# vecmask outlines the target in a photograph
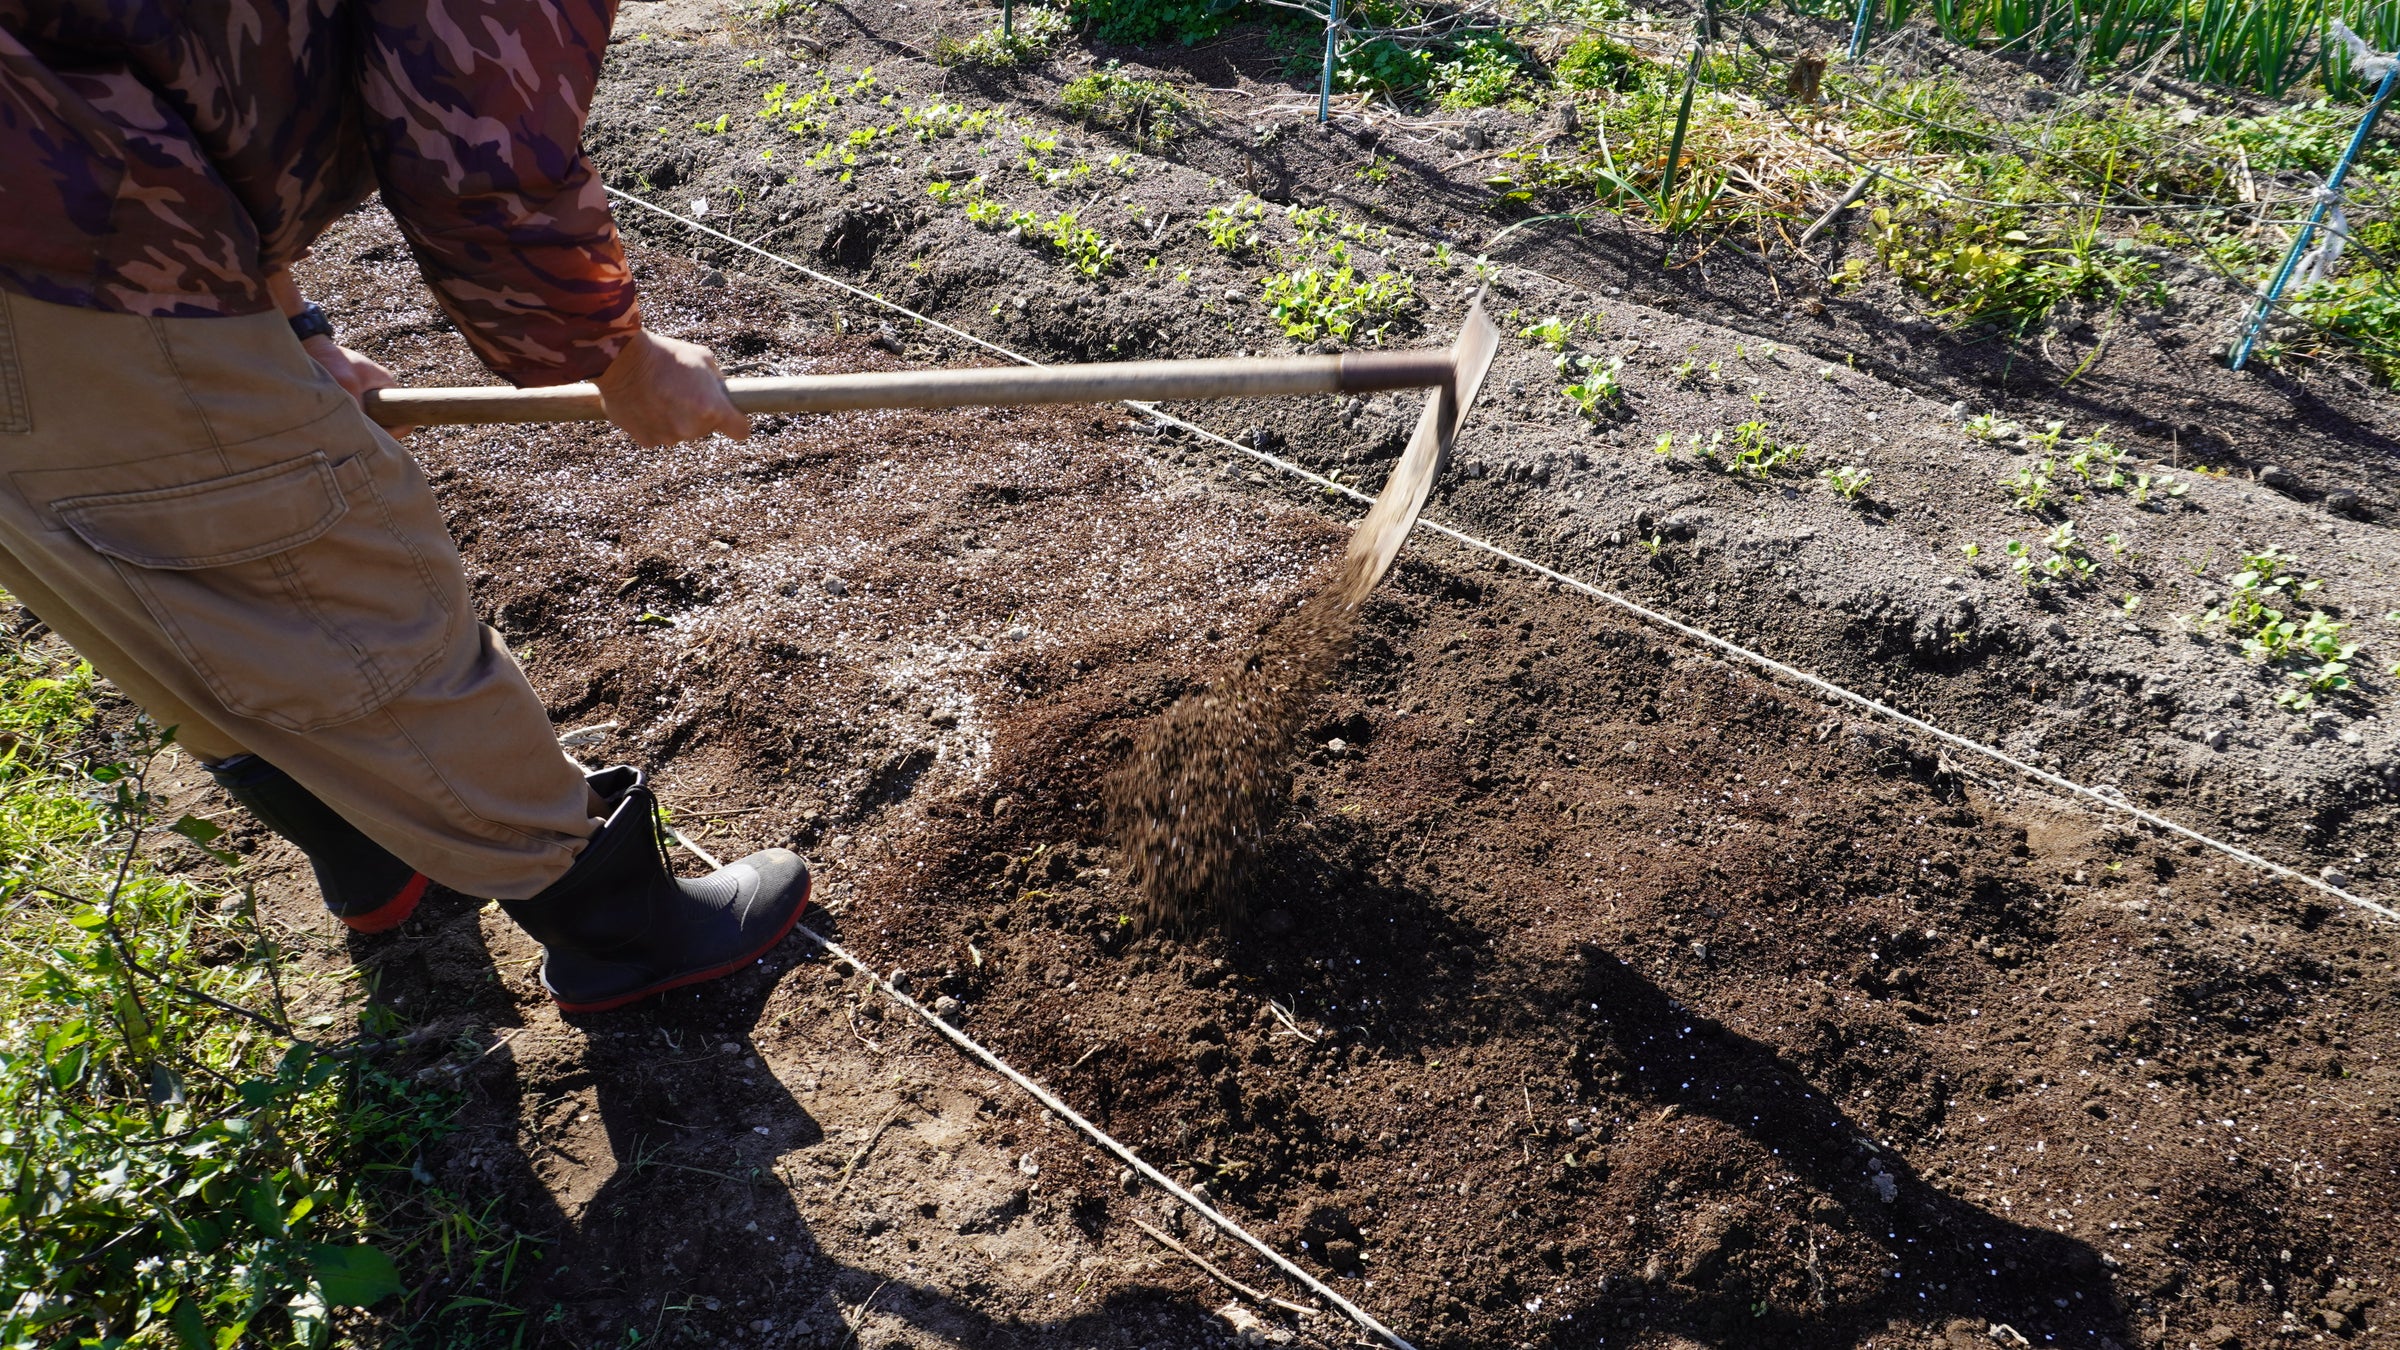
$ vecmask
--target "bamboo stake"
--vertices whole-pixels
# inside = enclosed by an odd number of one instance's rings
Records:
[[[1864,195],[1877,175],[1871,171],[1860,175],[1851,183],[1839,200],[1804,231],[1798,242],[1799,246],[1806,247],[1839,215],[1853,205]]]

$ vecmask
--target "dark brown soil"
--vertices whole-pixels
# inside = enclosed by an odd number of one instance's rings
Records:
[[[1361,613],[1357,637],[1308,716],[1288,810],[1262,844],[1247,925],[1147,934],[1098,790],[1168,708],[1211,683],[1330,572],[1342,517],[1262,483],[1206,481],[1203,457],[1106,410],[779,419],[752,440],[648,455],[592,428],[424,434],[415,442],[452,512],[479,595],[563,725],[618,724],[591,756],[644,762],[687,827],[729,847],[793,844],[817,861],[841,939],[1114,1132],[1425,1347],[1959,1345],[2159,1346],[2390,1336],[2396,1020],[2389,932],[2192,851],[1995,783],[1542,586],[1419,539]],[[570,1027],[531,988],[529,943],[465,905],[361,956],[402,1013],[469,1045],[465,1129],[427,1152],[436,1175],[475,1179],[510,1221],[555,1244],[525,1293],[552,1344],[597,1345],[651,1319],[692,1343],[1142,1346],[1203,1343],[1221,1290],[1158,1254],[1128,1220],[1175,1225],[1173,1206],[836,980],[797,944],[726,984]],[[816,300],[651,254],[643,262],[653,317],[780,369],[889,364]],[[313,285],[410,382],[471,379],[463,349],[387,267],[390,227],[364,214],[318,251]],[[917,1135],[859,1204],[834,1184],[890,1101]],[[1245,1280],[1274,1279],[1222,1242],[1203,1250]],[[969,1186],[969,1154],[1001,1163]]]

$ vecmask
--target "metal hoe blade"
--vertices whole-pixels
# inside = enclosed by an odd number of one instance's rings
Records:
[[[1452,349],[1452,379],[1432,391],[1405,452],[1349,543],[1341,598],[1352,607],[1361,602],[1388,570],[1417,519],[1433,481],[1447,461],[1452,446],[1496,354],[1499,333],[1486,316],[1480,295],[1471,307]]]

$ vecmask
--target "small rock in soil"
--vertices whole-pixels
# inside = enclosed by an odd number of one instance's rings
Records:
[[[2289,492],[2299,488],[2299,481],[2296,475],[2281,466],[2270,465],[2262,467],[2258,472],[2257,481],[2262,485],[2280,492]]]

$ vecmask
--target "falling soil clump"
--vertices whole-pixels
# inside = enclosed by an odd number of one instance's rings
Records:
[[[1147,928],[1183,929],[1204,918],[1228,924],[1241,917],[1244,875],[1289,800],[1299,725],[1350,649],[1357,616],[1354,562],[1340,584],[1315,593],[1267,628],[1242,662],[1198,692],[1182,698],[1138,734],[1128,760],[1108,779],[1103,798],[1114,834],[1121,844]]]

